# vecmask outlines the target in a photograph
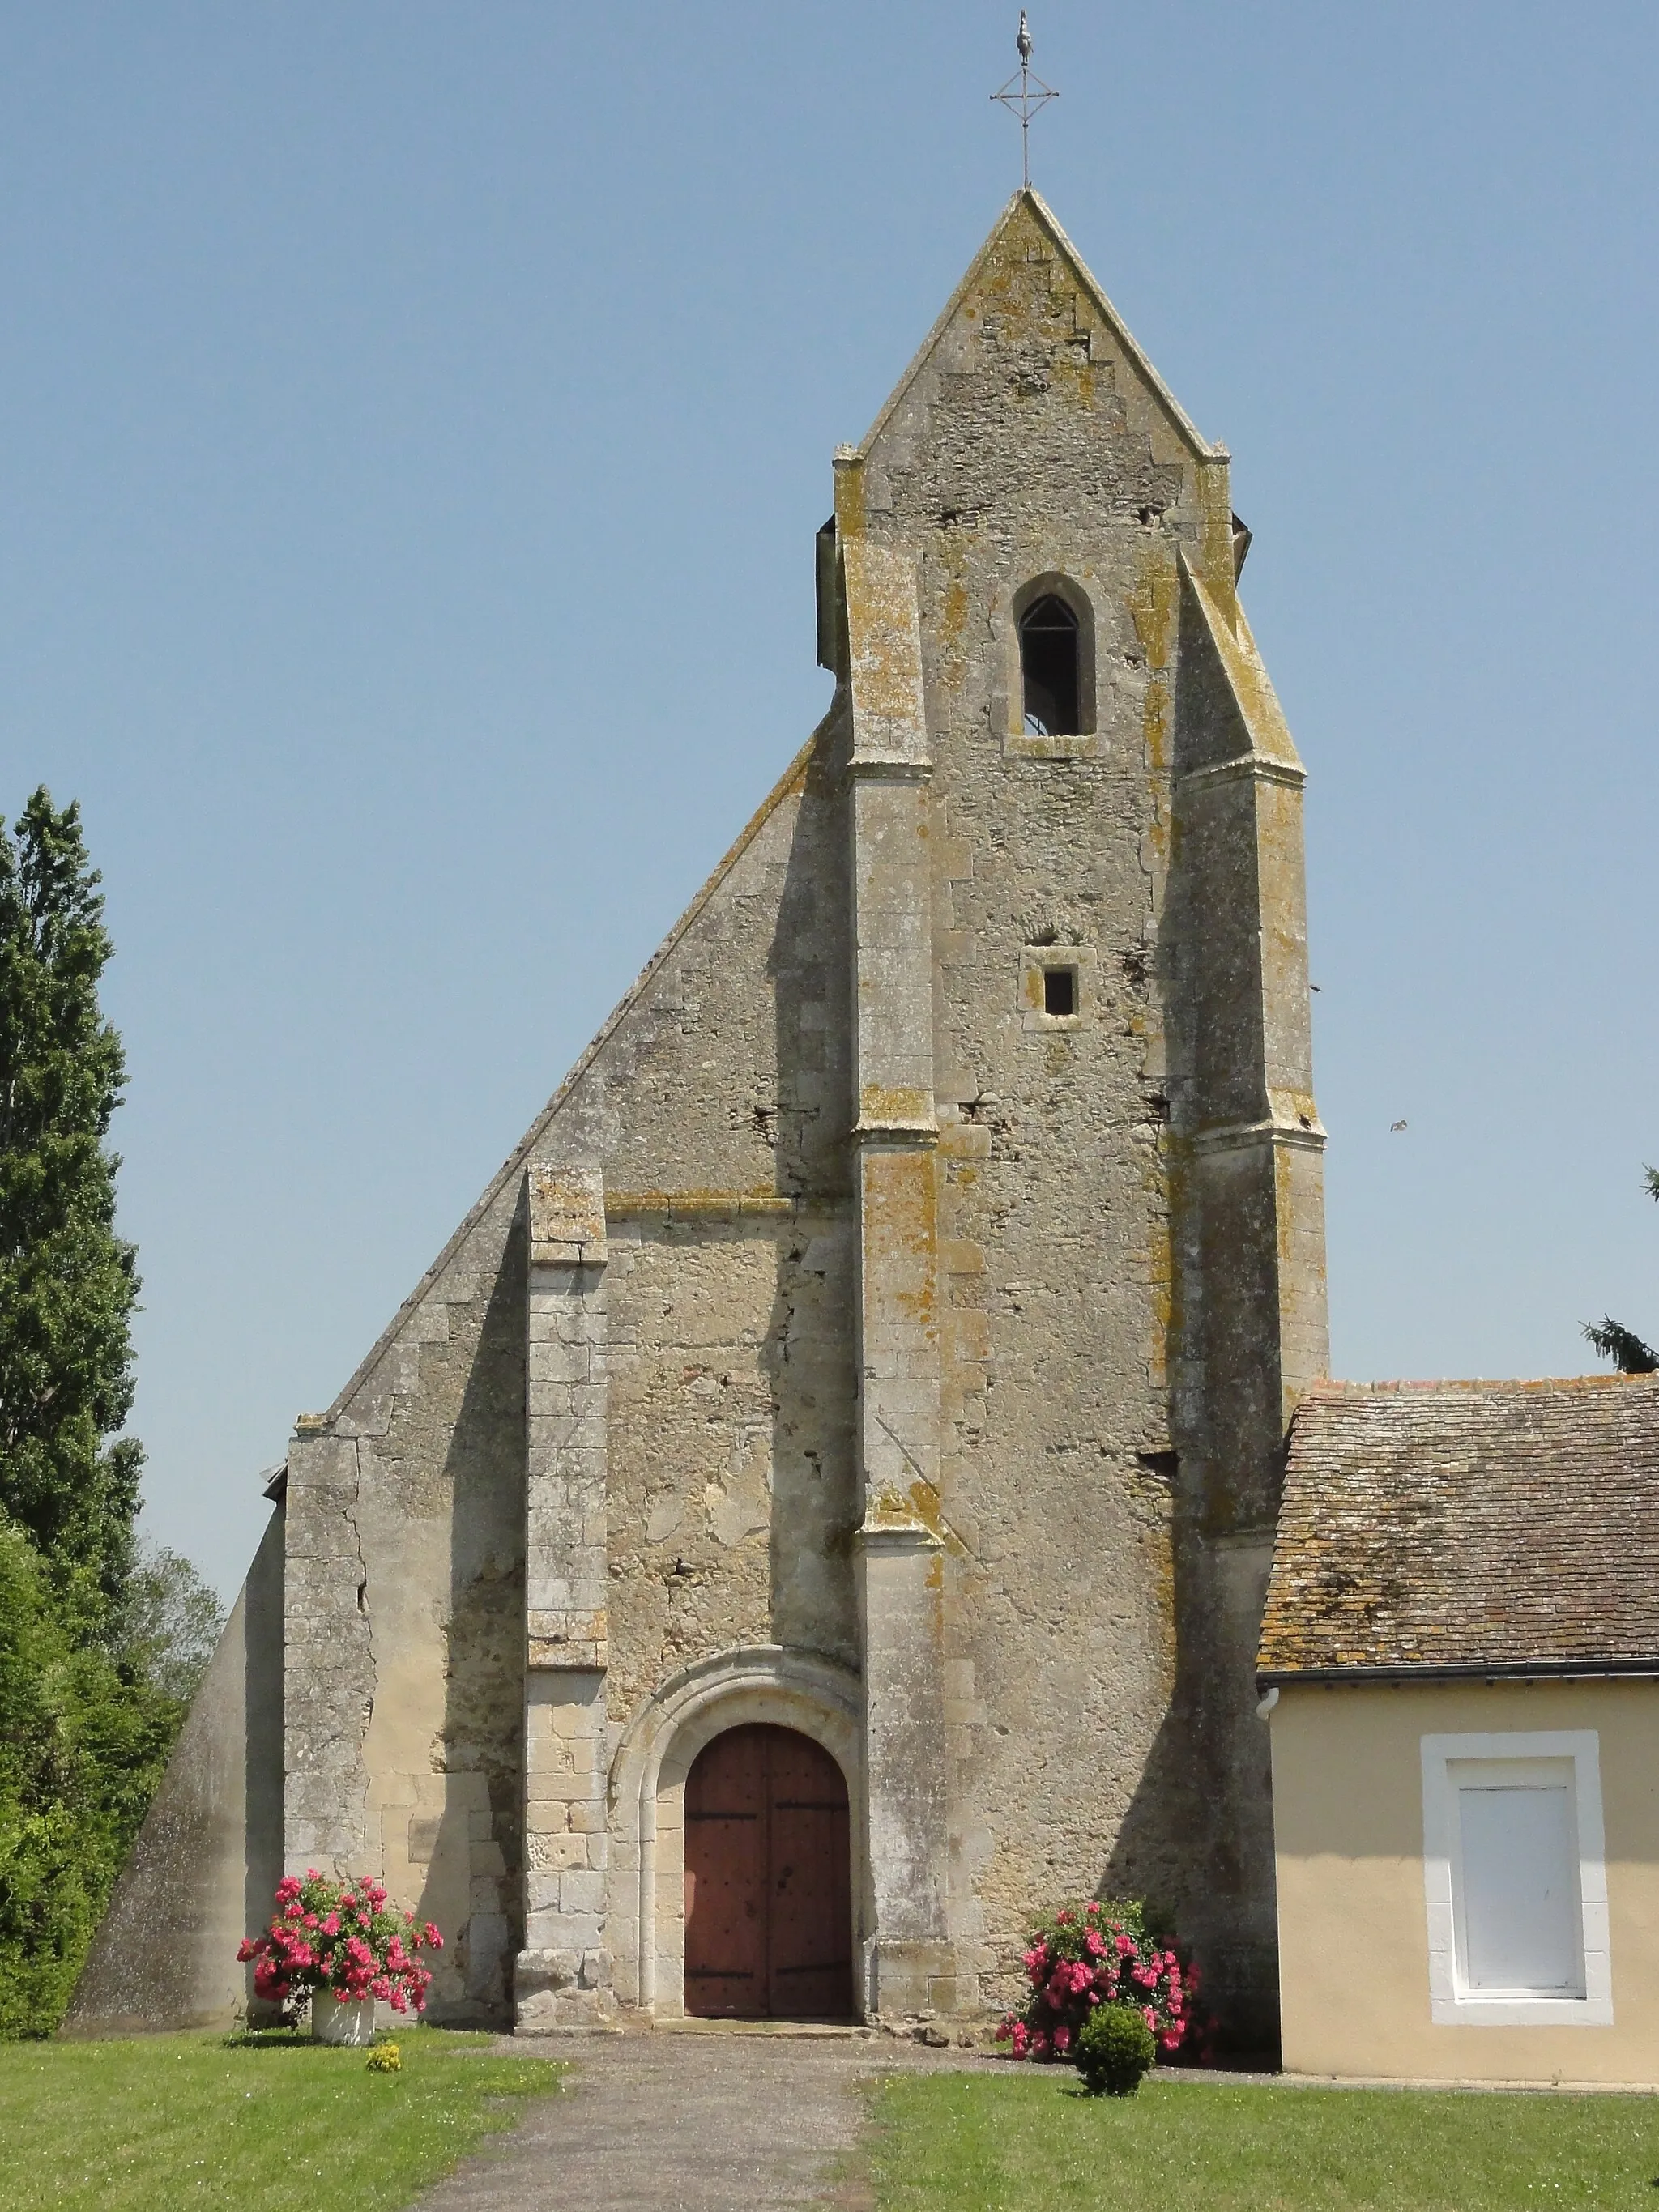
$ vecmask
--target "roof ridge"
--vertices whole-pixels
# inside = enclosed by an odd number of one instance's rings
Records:
[[[1352,1380],[1322,1377],[1308,1386],[1301,1402],[1317,1397],[1334,1398],[1414,1394],[1597,1389],[1644,1385],[1659,1389],[1659,1374],[1633,1375],[1616,1372],[1532,1377],[1494,1376]]]

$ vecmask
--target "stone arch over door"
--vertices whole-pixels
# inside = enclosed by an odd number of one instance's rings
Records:
[[[612,1859],[609,1908],[617,1996],[658,2017],[681,2017],[684,2012],[684,1800],[686,1779],[696,1755],[717,1735],[744,1723],[765,1723],[795,1730],[822,1746],[837,1761],[848,1794],[855,2002],[862,1984],[857,1965],[871,1930],[860,1683],[850,1671],[823,1657],[766,1646],[738,1650],[696,1662],[665,1682],[629,1723],[612,1762],[611,1781]]]

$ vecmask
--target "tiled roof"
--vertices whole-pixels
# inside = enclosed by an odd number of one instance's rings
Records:
[[[1659,1666],[1659,1377],[1598,1376],[1556,1381],[1317,1385],[1296,1413],[1258,1664],[1267,1681],[1351,1669],[1565,1670],[1576,1663]]]

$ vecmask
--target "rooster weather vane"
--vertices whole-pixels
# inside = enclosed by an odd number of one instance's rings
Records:
[[[1016,46],[1020,58],[1019,70],[990,97],[1019,116],[1022,132],[1023,184],[1030,187],[1029,131],[1031,117],[1060,94],[1033,73],[1029,66],[1034,46],[1024,9],[1021,10]]]

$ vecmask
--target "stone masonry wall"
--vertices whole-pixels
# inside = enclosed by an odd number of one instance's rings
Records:
[[[781,1642],[857,1663],[848,1540],[854,1516],[851,1482],[851,1363],[847,1324],[853,1290],[851,1224],[842,1216],[681,1224],[662,1220],[621,1224],[611,1243],[612,1311],[628,1339],[612,1358],[612,1711],[623,1718],[676,1669],[725,1646]]]

